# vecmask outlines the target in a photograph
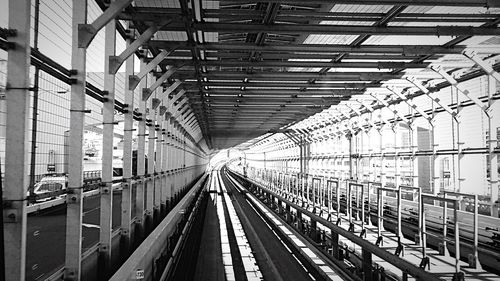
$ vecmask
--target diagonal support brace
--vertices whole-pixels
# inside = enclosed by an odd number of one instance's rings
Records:
[[[149,62],[139,74],[135,75],[130,75],[128,79],[129,79],[129,90],[135,90],[135,89],[138,85],[143,77],[154,69],[155,69],[158,64],[174,50],[174,49],[170,50],[164,50],[157,55],[154,59]]]
[[[78,47],[87,49],[93,39],[97,34],[106,24],[115,19],[122,10],[128,6],[134,0],[117,0],[112,2],[108,8],[91,24],[78,24]]]
[[[178,80],[176,80],[173,84],[162,93],[162,97],[166,98],[176,89],[182,84],[182,81]],[[173,103],[168,102],[167,107],[170,107]],[[185,90],[182,90],[178,93],[182,92],[182,94],[185,93]]]
[[[350,109],[360,118],[362,118],[362,114],[363,115],[360,110],[355,108],[352,106],[346,104],[346,106]],[[363,120],[368,123],[371,127],[376,127],[375,123],[374,123],[367,115]]]
[[[442,76],[447,81],[462,94],[466,97],[472,101],[483,110],[483,111],[487,109],[488,106],[482,102],[482,101],[475,97],[469,94],[471,93],[461,85],[450,75],[439,66],[431,66],[431,69]]]
[[[143,88],[143,101],[146,101],[157,88],[165,81],[177,71],[177,69],[176,67],[172,67],[159,78],[148,88]]]
[[[155,24],[156,25],[151,26],[145,31],[125,49],[120,55],[116,56],[109,56],[109,74],[115,74],[119,69],[125,60],[129,57],[141,46],[147,41],[158,31],[159,27]]]
[[[414,77],[407,77],[406,79],[413,84],[418,88],[427,96],[446,111],[448,113],[453,117],[456,116],[456,112],[455,112],[447,105],[441,102],[439,98],[435,97],[430,91],[430,90],[425,87],[419,80]]]
[[[412,108],[414,109],[424,117],[425,119],[430,120],[432,119],[432,117],[428,115],[428,114],[415,104],[414,104],[412,100],[410,100],[404,95],[393,87],[392,86],[388,86],[387,89],[393,93],[398,97],[404,101],[406,103]]]
[[[390,110],[405,122],[408,123],[409,123],[409,121],[405,116],[401,114],[395,109],[391,109],[391,106],[383,99],[377,96],[376,94],[370,93],[370,95],[376,99],[378,101],[383,104],[386,108]]]
[[[488,75],[493,77],[493,78],[499,82],[500,82],[500,73],[496,72],[488,63],[484,61],[475,53],[471,51],[464,51],[462,54],[471,60],[485,71]]]

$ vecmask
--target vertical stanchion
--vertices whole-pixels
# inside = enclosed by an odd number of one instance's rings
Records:
[[[363,248],[362,251],[362,255],[363,261],[362,259],[363,279],[365,281],[371,281],[373,280],[372,271],[373,273],[372,262],[372,254],[368,251]]]
[[[121,220],[121,254],[123,258],[127,257],[130,251],[131,229],[131,217],[132,195],[132,186],[131,182],[132,174],[132,143],[133,121],[134,95],[134,91],[129,89],[129,79],[125,79],[124,88],[125,95],[124,100],[127,106],[124,115],[123,159],[123,172],[122,195],[121,207],[122,211]],[[130,56],[126,61],[125,72],[125,77],[128,77],[134,74],[134,56]],[[127,47],[129,47],[132,40],[133,35],[131,33],[126,40]]]
[[[26,208],[27,204],[28,170],[26,169],[28,164],[28,129],[29,99],[30,39],[31,1],[25,0],[8,1],[9,28],[17,32],[16,36],[8,39],[15,47],[8,50],[6,92],[5,96],[6,108],[5,149],[5,188],[3,192],[3,223],[4,241],[0,241],[5,247],[5,280],[25,280],[27,216]],[[79,190],[81,186],[81,176],[79,179],[73,170],[72,188]],[[78,215],[81,219],[80,204],[72,207],[70,216],[74,216],[78,223]],[[77,45],[73,45],[73,59],[78,54],[85,53],[84,49],[78,49]],[[76,20],[84,22],[86,13],[81,10]],[[79,60],[73,62],[73,66],[82,66],[81,71],[85,71],[84,64]],[[76,238],[80,233],[75,230],[70,233],[71,238]],[[75,270],[79,272],[79,259],[74,261]],[[74,121],[83,119],[83,114],[76,119],[74,115]],[[75,100],[74,104],[80,105],[81,100]],[[83,126],[76,126],[77,130]],[[84,96],[84,90],[80,93]],[[82,159],[80,157],[80,168]],[[81,247],[77,248],[81,251]]]
[[[459,230],[458,211],[459,206],[458,201],[454,201],[454,223],[455,251],[455,272],[458,274],[460,271],[460,263],[459,265],[460,259],[460,244],[459,237],[460,235]]]
[[[154,194],[153,215],[155,226],[161,221],[162,192],[161,171],[161,166],[163,154],[162,137],[162,132],[163,120],[164,116],[160,115],[159,108],[160,100],[156,100],[156,103],[152,109],[156,111],[156,116],[157,124],[155,127],[156,136],[155,143],[156,145],[154,175]],[[155,100],[152,101],[155,102]]]
[[[478,254],[478,226],[479,222],[478,211],[478,196],[476,193],[474,196],[474,207],[473,232],[473,260],[474,258],[473,264],[474,262],[473,267],[477,269],[481,269],[481,264],[479,263]]]
[[[167,185],[168,181],[167,171],[168,167],[167,160],[168,162],[168,148],[169,150],[167,134],[168,126],[168,119],[165,114],[167,108],[165,107],[163,114],[163,123],[161,135],[162,137],[162,152],[163,150],[161,162],[162,170],[161,184],[162,190],[162,209],[161,214],[162,218],[166,215],[169,210],[170,198],[171,194],[169,189]],[[164,100],[168,100],[168,97],[164,97]]]
[[[112,185],[113,173],[113,158],[114,118],[115,82],[115,74],[110,74],[109,67],[109,57],[115,55],[116,35],[116,22],[113,18],[105,27],[105,46],[104,55],[105,59],[104,68],[104,94],[106,99],[103,103],[103,129],[102,162],[102,172],[100,190],[100,221],[99,244],[99,277],[104,279],[109,277],[111,265],[112,212],[113,198],[113,189]]]
[[[448,213],[447,208],[448,210],[448,204],[446,200],[443,200],[443,212],[442,217],[443,215],[442,221],[443,233],[442,231],[443,237],[443,243],[442,241],[443,249],[443,253],[441,253],[445,256],[448,256],[447,245],[447,219]],[[443,192],[443,198],[446,198],[446,192]]]
[[[383,225],[383,192],[382,188],[377,188],[377,236],[380,237],[381,237]]]
[[[400,185],[397,191],[397,232],[396,232],[398,237],[402,237],[402,216],[401,211],[402,213],[401,191],[401,187]]]
[[[145,210],[146,214],[145,219],[145,225],[146,233],[149,234],[153,227],[153,219],[154,197],[154,192],[155,184],[154,180],[155,162],[155,149],[156,133],[155,129],[156,119],[156,114],[154,109],[152,108],[153,98],[149,98],[146,102],[147,109],[147,117],[148,137],[147,154],[148,158],[146,183],[145,185],[146,191],[146,195]]]
[[[139,99],[139,112],[140,118],[138,123],[137,146],[137,172],[136,193],[136,207],[137,239],[134,239],[138,242],[142,241],[145,233],[144,229],[145,207],[144,197],[145,191],[145,182],[146,160],[145,148],[146,126],[146,101]],[[139,89],[147,88],[147,74],[140,82]],[[141,72],[146,68],[146,64],[144,61],[144,57],[142,57],[140,67]]]
[[[347,191],[346,198],[346,213],[348,218],[348,222],[351,223],[352,223],[352,201],[351,194],[352,190],[351,183],[347,181],[346,182],[346,187]]]

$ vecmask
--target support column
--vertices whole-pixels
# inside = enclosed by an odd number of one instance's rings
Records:
[[[171,130],[170,117],[167,117],[166,120],[166,172],[167,170],[166,179],[166,192],[168,208],[169,210],[172,208],[173,202],[172,178],[171,166],[172,158],[171,132]]]
[[[489,138],[488,144],[490,167],[490,178],[489,183],[491,190],[491,205],[492,210],[491,215],[496,218],[500,217],[499,216],[499,209],[500,205],[498,201],[499,199],[499,190],[500,186],[498,174],[498,153],[495,153],[495,146],[496,148],[498,143],[497,134],[497,126],[500,126],[495,122],[499,118],[494,119],[494,114],[498,114],[498,112],[494,112],[494,107],[495,100],[493,100],[493,96],[496,92],[497,87],[497,81],[494,76],[490,74],[488,77],[488,87],[489,103],[488,101],[489,110],[485,111],[488,113],[488,118]]]
[[[3,192],[3,215],[5,262],[5,280],[25,280],[27,215],[26,207],[28,180],[28,132],[29,96],[30,40],[30,15],[31,1],[20,0],[18,1],[9,1],[9,28],[17,32],[16,36],[9,39],[16,47],[8,50],[6,96],[6,131],[5,188]],[[79,52],[76,46],[72,51]]]
[[[146,182],[146,197],[145,208],[146,212],[145,221],[145,226],[146,232],[148,235],[153,228],[153,219],[154,197],[154,182],[155,160],[155,144],[156,136],[155,131],[156,117],[155,111],[152,107],[152,98],[145,102],[148,109],[147,119],[148,123],[147,125],[148,127],[148,160]]]
[[[161,135],[162,139],[162,148],[161,169],[162,173],[161,180],[162,193],[161,206],[161,215],[162,219],[166,215],[169,210],[169,200],[170,195],[167,186],[167,167],[168,151],[167,126],[168,120],[166,120],[165,113],[161,108],[160,110],[160,115],[163,115],[163,123]],[[165,109],[166,112],[166,106]]]
[[[141,99],[139,101],[139,109],[140,119],[138,123],[138,132],[137,139],[138,137],[137,154],[137,173],[136,194],[136,214],[137,232],[135,241],[140,243],[143,239],[145,233],[144,228],[145,206],[144,198],[145,190],[145,167],[146,163],[145,154],[146,118],[146,102]],[[140,87],[141,89],[147,86],[147,78],[140,80]],[[141,58],[141,62],[140,67],[141,71],[146,67],[146,63],[144,62],[144,58]]]
[[[134,97],[134,91],[129,89],[129,80],[126,78],[124,85],[124,90],[125,94],[124,101],[127,106],[124,115],[124,121],[123,170],[122,197],[121,208],[122,212],[121,217],[121,242],[120,244],[121,256],[125,259],[130,252],[131,229],[132,187],[131,181],[132,177],[132,143],[133,121]],[[125,76],[133,75],[134,71],[134,57],[130,56],[126,61],[125,70]],[[130,34],[126,41],[127,47],[129,47],[132,39]]]
[[[155,226],[160,222],[161,218],[161,201],[162,197],[161,166],[163,154],[162,147],[162,134],[161,136],[163,121],[163,116],[159,115],[159,110],[157,106],[159,106],[159,100],[157,100],[157,104],[155,109],[156,115],[157,123],[155,127],[156,137],[155,141],[156,143],[155,164],[154,171],[154,204],[153,215]],[[155,103],[155,99],[153,99],[153,103]]]
[[[104,95],[107,100],[103,101],[103,134],[102,157],[102,172],[100,188],[100,221],[99,244],[99,276],[103,279],[107,279],[110,273],[111,265],[111,249],[112,227],[112,218],[113,190],[112,186],[113,174],[113,149],[114,127],[114,109],[115,87],[115,74],[110,74],[109,67],[109,62],[108,58],[115,55],[116,35],[116,20],[113,19],[106,24],[105,29],[105,46],[104,55],[105,59],[104,68]]]

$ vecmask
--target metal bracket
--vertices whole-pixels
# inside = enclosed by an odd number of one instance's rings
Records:
[[[431,93],[431,91],[424,86],[419,80],[414,77],[407,77],[406,79],[413,84],[418,88],[427,96],[430,98],[440,106],[453,117],[456,116],[456,112],[453,111],[450,107],[445,104],[441,103],[439,98],[434,97]]]
[[[151,106],[153,110],[157,110],[156,109],[161,103],[160,99],[154,98],[152,100],[152,104]]]
[[[391,91],[393,93],[400,98],[412,108],[414,109],[424,117],[425,119],[430,120],[433,118],[430,116],[422,110],[415,104],[414,104],[412,100],[410,100],[405,96],[394,88],[395,87],[389,86],[386,88]]]
[[[370,95],[376,99],[378,101],[383,104],[386,108],[390,110],[400,118],[406,123],[409,123],[409,121],[404,115],[400,114],[397,110],[393,109],[391,109],[389,104],[383,99],[377,96],[376,94],[370,93]]]
[[[496,72],[489,64],[481,59],[475,52],[465,50],[462,54],[471,60],[477,65],[483,69],[488,75],[493,77],[493,78],[499,82],[500,82],[500,73]]]
[[[486,110],[488,106],[482,102],[482,101],[475,97],[469,94],[471,93],[461,85],[450,75],[439,66],[431,66],[432,70],[439,74],[461,93],[472,101],[484,111]]]
[[[155,24],[149,28],[145,31],[125,49],[120,55],[116,56],[109,56],[109,74],[115,74],[126,59],[131,55],[141,46],[153,36],[158,30],[159,26]],[[169,19],[166,23],[159,25],[162,26],[167,25],[173,21]]]
[[[112,2],[108,8],[91,24],[78,24],[78,47],[86,49],[90,44],[99,31],[109,22],[115,19],[122,10],[130,4],[134,0],[117,0]]]
[[[138,85],[143,77],[144,77],[151,71],[166,57],[174,50],[164,50],[161,52],[152,60],[145,66],[143,70],[136,75],[130,75],[129,78],[129,90],[135,90],[135,89]]]

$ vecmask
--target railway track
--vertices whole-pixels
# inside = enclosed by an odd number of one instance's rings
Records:
[[[353,280],[348,274],[343,272],[330,261],[306,239],[302,237],[292,228],[276,215],[256,197],[248,192],[232,177],[228,174],[226,168],[220,168],[213,177],[220,186],[217,192],[221,197],[227,214],[233,210],[238,219],[235,229],[243,229],[246,241],[251,249],[263,280]],[[240,271],[235,268],[236,278],[235,280],[245,280]],[[234,265],[238,265],[238,259],[232,261]],[[241,241],[241,233],[237,234]],[[236,248],[233,244],[231,249]],[[235,221],[231,218],[233,225]]]

